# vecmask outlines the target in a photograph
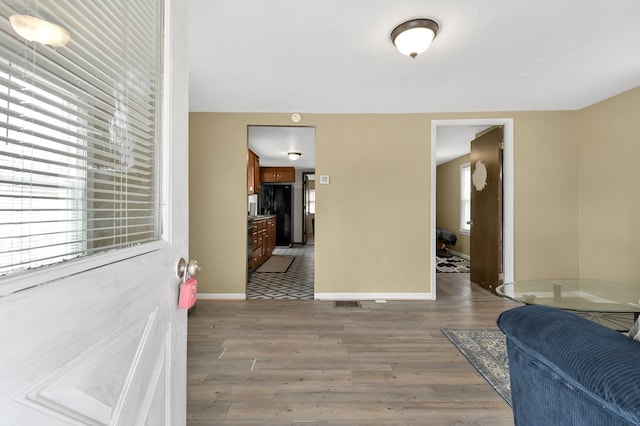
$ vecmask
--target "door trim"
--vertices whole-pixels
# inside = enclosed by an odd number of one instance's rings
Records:
[[[513,161],[514,129],[513,118],[495,118],[491,119],[457,119],[431,120],[431,158],[430,215],[430,257],[431,293],[434,300],[436,299],[436,269],[434,249],[436,242],[435,232],[436,220],[436,155],[437,133],[437,127],[499,125],[504,126],[503,175],[503,264],[504,282],[512,282],[514,278],[514,166]]]

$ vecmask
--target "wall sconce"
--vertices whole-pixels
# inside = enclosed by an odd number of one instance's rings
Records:
[[[302,154],[299,152],[288,152],[287,154],[289,158],[290,159],[294,161],[299,159],[300,158]]]
[[[393,43],[400,52],[405,55],[410,56],[415,59],[417,55],[427,50],[433,40],[436,36],[440,26],[434,21],[430,19],[414,19],[405,22],[397,26],[391,33],[390,37]]]
[[[68,31],[62,27],[58,25],[31,15],[26,14],[22,15],[12,15],[9,19],[12,27],[17,34],[29,41],[35,41],[53,47],[61,47],[66,45],[70,39],[70,35]]]

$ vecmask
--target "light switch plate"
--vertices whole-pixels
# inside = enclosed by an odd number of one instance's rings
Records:
[[[327,175],[320,175],[320,178],[319,183],[322,184],[329,184],[330,180],[329,176]]]

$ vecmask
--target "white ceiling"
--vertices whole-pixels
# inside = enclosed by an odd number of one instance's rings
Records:
[[[439,165],[448,162],[470,152],[470,143],[475,137],[475,136],[490,126],[441,126],[437,128],[436,164]]]
[[[315,166],[315,127],[309,127],[263,126],[249,126],[248,131],[248,145],[251,150],[260,157],[260,166],[291,166],[298,169],[309,170],[314,170]],[[303,155],[297,160],[290,160],[287,155],[288,152],[299,152]]]
[[[343,0],[306,1],[302,0],[190,0],[190,111],[229,112],[321,113],[389,113],[462,112],[577,109],[640,85],[640,1],[634,0]],[[440,31],[429,50],[414,59],[399,54],[389,39],[390,31],[401,22],[416,17],[432,18],[440,24]]]

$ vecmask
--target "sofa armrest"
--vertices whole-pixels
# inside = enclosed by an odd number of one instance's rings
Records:
[[[640,343],[617,332],[571,313],[559,309],[536,305],[527,305],[503,312],[497,320],[498,326],[506,334],[511,378],[514,415],[517,424],[640,424]],[[548,421],[517,422],[528,416],[533,416],[538,409]]]

